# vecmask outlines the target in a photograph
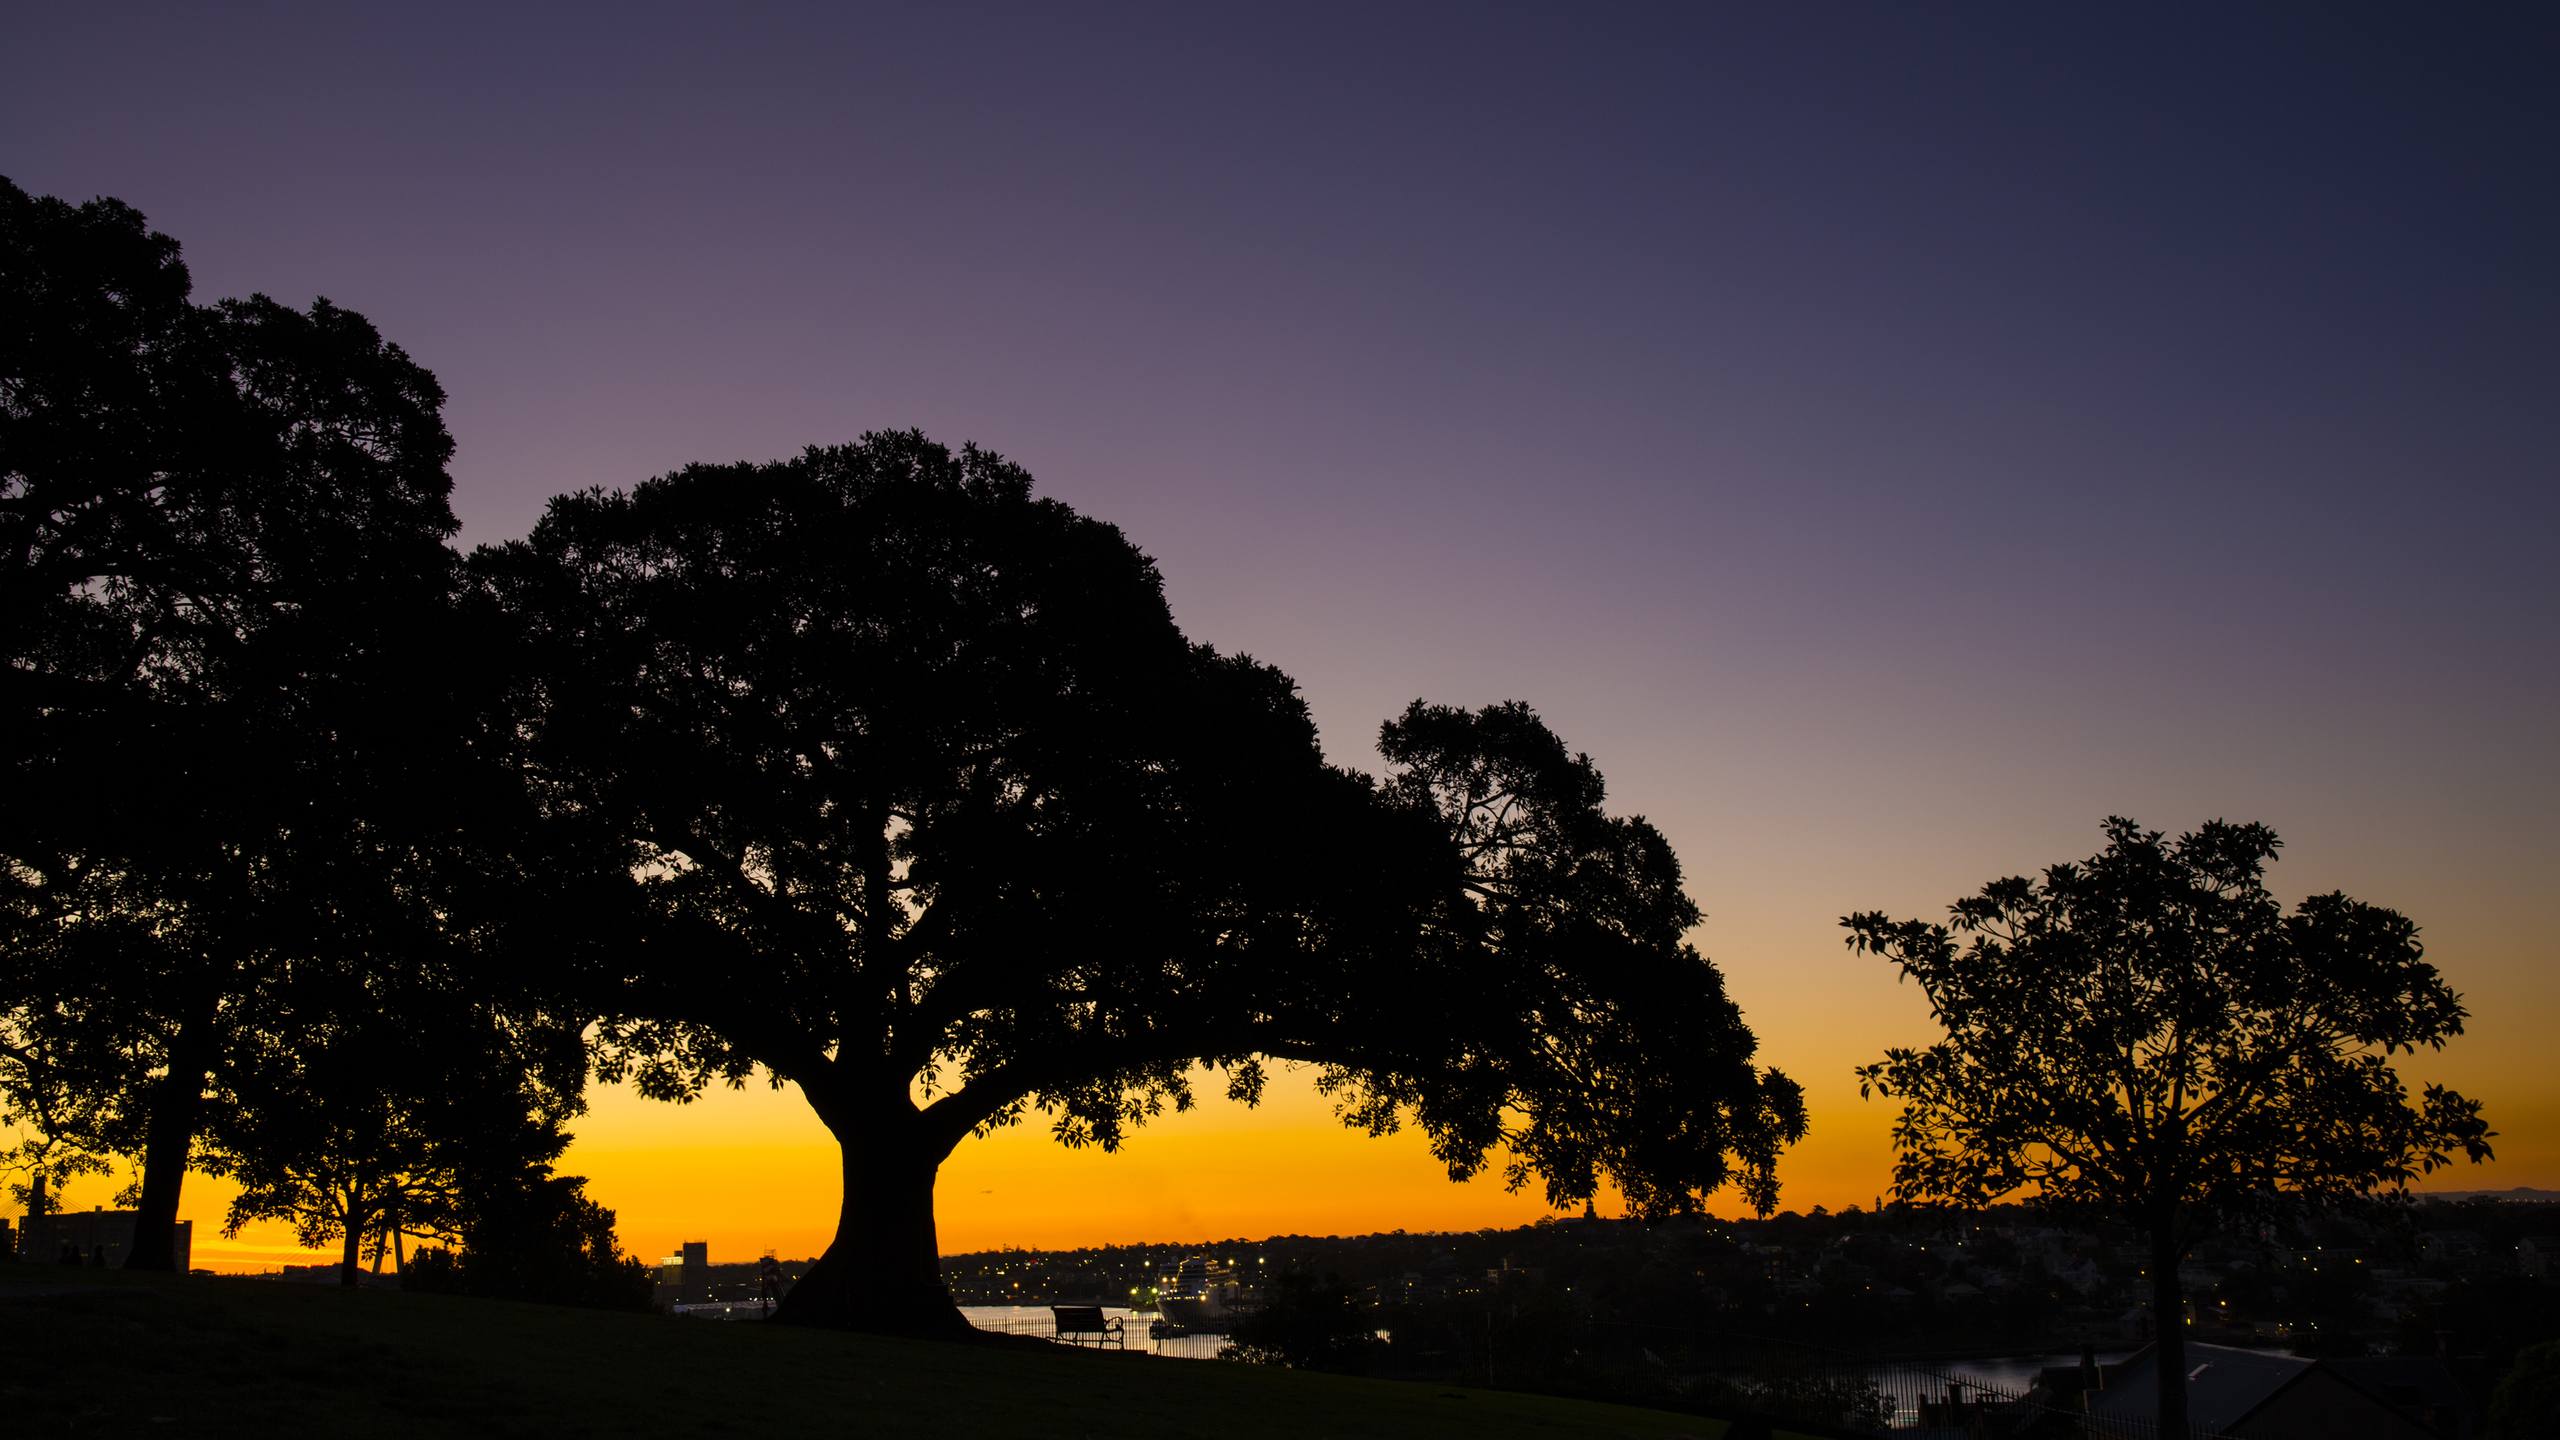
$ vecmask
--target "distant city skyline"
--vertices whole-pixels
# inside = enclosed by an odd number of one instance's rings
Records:
[[[17,18],[0,171],[37,194],[121,197],[183,243],[198,295],[327,296],[366,315],[446,386],[465,544],[521,536],[551,494],[903,427],[995,448],[1156,557],[1189,636],[1276,664],[1300,681],[1335,762],[1374,770],[1377,724],[1409,701],[1528,701],[1679,849],[1713,957],[1772,1063],[1806,1084],[1813,1130],[1781,1165],[1784,1207],[1865,1205],[1888,1186],[1890,1106],[1859,1101],[1850,1067],[1933,1035],[1918,993],[1841,945],[1841,914],[1934,915],[1987,880],[2090,854],[2111,812],[2175,832],[2216,817],[2268,822],[2287,842],[2272,882],[2286,900],[2333,889],[2408,913],[2471,1014],[2467,1035],[2402,1067],[2485,1100],[2499,1159],[2427,1180],[2446,1189],[2560,1188],[2560,979],[2546,917],[2560,796],[2555,360],[2554,48],[2543,16],[2219,11],[2210,16],[1622,11],[1601,18],[1450,10],[746,12],[457,6],[426,13],[68,6]],[[959,1148],[939,1187],[944,1250],[1520,1224],[1548,1211],[1535,1195],[1448,1184],[1418,1142],[1341,1132],[1302,1079],[1281,1078],[1259,1113],[1215,1101],[1137,1132],[1122,1155],[1062,1150],[1033,1124]],[[671,1108],[603,1087],[566,1157],[635,1253],[815,1254],[834,1223],[838,1158],[804,1103],[757,1087]],[[233,1270],[304,1258],[282,1225],[222,1238],[223,1183],[188,1179],[195,1264]],[[89,1177],[64,1192],[85,1209],[124,1182]]]

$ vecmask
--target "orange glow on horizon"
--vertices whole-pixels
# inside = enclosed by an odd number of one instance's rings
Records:
[[[1255,1110],[1228,1103],[1207,1085],[1197,1109],[1141,1127],[1118,1155],[1059,1147],[1038,1122],[963,1143],[942,1169],[936,1197],[944,1253],[1025,1248],[1521,1226],[1551,1213],[1535,1191],[1507,1195],[1496,1175],[1453,1186],[1414,1133],[1375,1140],[1339,1126],[1305,1074],[1275,1069],[1266,1102]],[[598,1087],[561,1169],[588,1178],[590,1195],[616,1212],[623,1249],[652,1263],[688,1239],[709,1241],[715,1260],[814,1256],[832,1233],[840,1186],[837,1148],[795,1090],[752,1085],[679,1106],[644,1100],[625,1088]],[[1708,924],[1709,938],[1730,955],[1786,956],[1790,964],[1721,959],[1730,984],[1760,1040],[1760,1056],[1806,1085],[1811,1133],[1782,1159],[1783,1208],[1868,1206],[1889,1190],[1891,1106],[1859,1099],[1851,1068],[1896,1043],[1925,1043],[1932,1031],[1923,1001],[1879,963],[1850,956],[1829,935],[1752,922],[1777,910],[1836,913],[1848,904],[1763,888],[1754,914],[1738,907]],[[2335,878],[2347,889],[2430,916],[2429,952],[2465,997],[2472,1019],[2447,1050],[2395,1061],[2412,1088],[2437,1080],[2484,1100],[2499,1158],[2486,1166],[2457,1165],[2419,1183],[2422,1190],[2560,1189],[2560,1080],[2546,1063],[2548,1017],[2560,1013],[2560,976],[2541,964],[2524,933],[2469,927],[2459,906],[2431,907],[2402,887],[2349,874]],[[195,1222],[194,1265],[223,1272],[335,1260],[335,1252],[304,1252],[283,1223],[251,1225],[235,1240],[218,1234],[229,1186],[191,1175],[181,1214]],[[62,1195],[69,1208],[108,1204],[127,1176],[79,1180]],[[1719,1215],[1740,1213],[1729,1191],[1709,1205]]]

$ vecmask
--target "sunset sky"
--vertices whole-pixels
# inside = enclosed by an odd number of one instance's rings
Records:
[[[2286,838],[2279,893],[2336,889],[2408,912],[2473,1014],[2466,1036],[2405,1069],[2485,1098],[2500,1158],[2450,1185],[2560,1187],[2560,984],[2552,940],[2560,727],[2560,270],[2554,22],[2539,6],[2283,13],[1890,6],[1673,7],[1077,7],[92,6],[17,6],[0,100],[0,171],[33,193],[124,198],[182,243],[200,295],[327,296],[368,316],[444,383],[466,544],[520,536],[553,493],[906,427],[999,450],[1156,557],[1188,634],[1277,664],[1299,679],[1337,761],[1373,767],[1377,723],[1409,701],[1527,700],[1679,848],[1714,957],[1774,1063],[1806,1084],[1814,1129],[1783,1165],[1787,1206],[1865,1204],[1886,1187],[1888,1108],[1858,1100],[1850,1067],[1931,1033],[1919,996],[1840,942],[1845,911],[1932,915],[1986,880],[2091,853],[2110,812],[2176,831],[2217,816],[2268,822]],[[1417,1143],[1341,1133],[1301,1084],[1256,1112],[1212,1102],[1112,1156],[1061,1151],[1035,1129],[963,1146],[939,1189],[944,1249],[1519,1224],[1537,1201],[1445,1182]],[[715,1259],[814,1253],[834,1223],[836,1158],[796,1094],[755,1090],[675,1108],[601,1091],[570,1155],[636,1254],[707,1238]],[[197,1264],[255,1268],[291,1247],[280,1228],[219,1240],[220,1188],[190,1181]]]

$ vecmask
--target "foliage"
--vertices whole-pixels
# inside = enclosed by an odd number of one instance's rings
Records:
[[[2215,822],[2174,842],[2111,818],[2106,850],[2083,865],[2056,864],[2039,880],[2004,878],[1954,906],[1948,926],[1862,914],[1845,919],[1853,950],[1885,956],[1922,987],[1949,1038],[1922,1049],[1896,1049],[1859,1072],[1864,1092],[1904,1101],[1895,1129],[1897,1196],[1980,1204],[2024,1188],[2035,1198],[2139,1218],[2174,1203],[2197,1218],[2358,1195],[2490,1153],[2478,1103],[2431,1084],[2414,1107],[2389,1059],[2460,1034],[2463,1008],[2423,955],[2414,925],[2399,914],[2334,893],[2313,896],[2285,915],[2261,879],[2279,843],[2266,827]]]
[[[323,301],[297,311],[261,296],[194,306],[176,244],[111,199],[75,207],[0,183],[0,730],[12,802],[0,822],[0,919],[0,1075],[14,1115],[36,1123],[51,1166],[65,1153],[141,1153],[145,1162],[134,1264],[167,1264],[167,1234],[211,1082],[240,1058],[239,1030],[284,968],[339,943],[323,933],[351,898],[340,887],[350,868],[399,864],[439,782],[431,762],[467,729],[452,722],[436,633],[455,568],[440,389],[361,317]]]
[[[2478,1102],[2431,1084],[2414,1106],[2390,1060],[2460,1033],[2463,1007],[2423,956],[2414,924],[2397,913],[2330,892],[2285,912],[2262,881],[2280,842],[2265,826],[2214,822],[2176,840],[2110,818],[2107,848],[2083,864],[2055,864],[2040,877],[1999,879],[1954,905],[1946,925],[1865,913],[1844,918],[1852,950],[1885,956],[1921,986],[1948,1038],[1924,1048],[1898,1048],[1859,1072],[1863,1092],[1904,1102],[1894,1127],[1896,1196],[1976,1205],[2021,1190],[2040,1203],[2119,1216],[2152,1236],[2155,1313],[2177,1311],[2176,1259],[2220,1216],[2267,1213],[2398,1187],[2461,1156],[2477,1161],[2491,1154]],[[2163,1423],[2184,1415],[2173,1354],[2164,1366]],[[2179,1327],[2162,1324],[2163,1348],[2175,1349]]]
[[[1775,1208],[1777,1151],[1804,1133],[1801,1088],[1779,1072],[1754,1070],[1755,1041],[1717,970],[1683,940],[1701,919],[1668,841],[1643,818],[1604,813],[1602,778],[1587,755],[1572,754],[1527,706],[1514,701],[1471,711],[1416,702],[1381,730],[1389,800],[1436,819],[1458,859],[1463,900],[1454,910],[1465,952],[1491,960],[1446,1003],[1465,1012],[1457,1032],[1490,1042],[1461,1049],[1467,1069],[1445,1064],[1418,1085],[1396,1071],[1372,1078],[1347,1068],[1325,1078],[1355,1098],[1348,1112],[1375,1126],[1393,1122],[1389,1101],[1420,1113],[1455,1177],[1469,1173],[1496,1123],[1512,1188],[1543,1176],[1548,1201],[1560,1208],[1589,1202],[1605,1176],[1640,1215],[1688,1214],[1730,1178],[1758,1213]]]
[[[0,1166],[12,1176],[8,1193],[21,1205],[28,1204],[37,1178],[59,1191],[74,1175],[109,1173],[112,1153],[133,1148],[134,1134],[120,1105],[128,1041],[147,1032],[134,992],[150,978],[147,966],[130,962],[159,959],[148,897],[112,894],[116,879],[89,871],[45,887],[24,871],[13,871],[0,889],[1,979],[7,999],[0,1007],[0,1129],[13,1131],[16,1139],[0,1151]]]
[[[1303,1271],[1286,1271],[1265,1285],[1259,1307],[1232,1322],[1231,1344],[1219,1350],[1219,1359],[1357,1375],[1366,1372],[1376,1324],[1360,1294],[1334,1277],[1322,1277]]]
[[[1280,812],[1221,828],[1248,800],[1289,798],[1242,761],[1297,759],[1297,775],[1315,774],[1303,710],[1276,672],[1189,648],[1170,624],[1153,570],[1113,530],[1031,497],[1021,471],[973,450],[955,458],[915,436],[881,436],[777,466],[699,467],[616,496],[595,492],[558,499],[528,542],[481,555],[482,568],[548,644],[533,682],[536,781],[555,804],[618,824],[645,902],[667,930],[625,955],[613,1049],[650,1093],[672,1097],[761,1063],[832,1092],[825,1055],[855,1041],[945,1101],[935,1118],[954,1131],[1019,1119],[1019,1098],[1036,1090],[1073,1141],[1110,1145],[1139,1113],[1062,1056],[1130,1031],[1212,974],[1181,971],[1222,916],[1252,917],[1199,857],[1249,846],[1262,859]],[[1132,1060],[1125,1079],[1154,1103],[1187,1099],[1184,1058]]]
[[[2547,1342],[2523,1351],[2499,1382],[2491,1397],[2483,1433],[2487,1440],[2537,1440],[2560,1432],[2560,1342]]]
[[[613,1212],[585,1195],[583,1177],[554,1175],[543,1163],[473,1175],[464,1186],[457,1207],[458,1249],[439,1247],[423,1250],[401,1269],[404,1289],[612,1309],[650,1309],[654,1281],[649,1269],[639,1260],[620,1253]]]
[[[1488,757],[1487,774],[1562,787],[1519,796],[1539,825],[1458,854],[1474,812],[1444,788],[1484,736],[1421,711],[1404,776],[1385,788],[1325,765],[1294,685],[1271,667],[1190,644],[1173,624],[1156,570],[1117,530],[1032,495],[1029,476],[992,454],[886,433],[774,464],[691,468],[632,489],[560,497],[525,542],[480,552],[474,569],[530,637],[517,699],[536,789],[553,816],[610,834],[620,858],[636,923],[587,973],[611,1070],[668,1099],[757,1072],[798,1085],[848,1150],[846,1204],[835,1243],[785,1303],[786,1318],[948,1312],[931,1247],[930,1176],[963,1136],[1041,1116],[1064,1143],[1112,1148],[1148,1117],[1192,1104],[1194,1065],[1208,1061],[1232,1098],[1254,1100],[1271,1058],[1321,1065],[1350,1123],[1378,1130],[1417,1120],[1453,1174],[1472,1174],[1504,1140],[1556,1196],[1582,1196],[1608,1173],[1642,1205],[1674,1210],[1724,1178],[1728,1145],[1752,1178],[1802,1123],[1792,1086],[1748,1072],[1749,1041],[1706,963],[1678,946],[1677,868],[1649,828],[1600,820],[1588,762]],[[1500,718],[1531,749],[1543,731],[1523,709]]]
[[[558,1125],[577,1110],[585,1068],[584,1044],[573,1029],[510,1024],[467,996],[436,988],[417,975],[391,968],[352,975],[296,975],[254,1030],[274,1048],[225,1077],[209,1129],[209,1166],[239,1183],[224,1233],[257,1219],[290,1220],[304,1247],[341,1244],[344,1283],[353,1284],[361,1251],[379,1263],[409,1237],[457,1240],[470,1220],[469,1179],[474,1173],[548,1163],[566,1144]]]
[[[2555,1304],[2551,1282],[2518,1275],[2460,1276],[2439,1292],[2414,1303],[2401,1314],[2396,1346],[2399,1353],[2413,1355],[2453,1354],[2481,1357],[2492,1372],[2505,1368],[2523,1352],[2539,1344],[2560,1343],[2560,1304]]]

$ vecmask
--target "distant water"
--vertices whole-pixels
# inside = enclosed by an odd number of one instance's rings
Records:
[[[1970,1359],[1908,1362],[1906,1368],[1924,1370],[2011,1392],[2025,1391],[2045,1368],[2078,1365],[2081,1356],[2076,1351]],[[1104,1306],[1104,1315],[1124,1321],[1127,1349],[1180,1358],[1212,1359],[1230,1342],[1227,1336],[1197,1334],[1159,1340],[1150,1339],[1147,1331],[1156,1317],[1115,1306]],[[983,1330],[1048,1337],[1054,1334],[1054,1318],[1048,1306],[961,1306],[961,1311],[972,1324]],[[2114,1365],[2134,1352],[2115,1348],[2098,1352],[2099,1362]]]
[[[2078,1366],[2081,1355],[2077,1350],[2064,1353],[1953,1360],[1907,1362],[1907,1368],[1932,1371],[2010,1392],[2026,1391],[2044,1369]],[[2099,1349],[2096,1358],[2103,1365],[2113,1365],[2129,1357],[2134,1351],[2125,1349]]]
[[[1181,1358],[1212,1359],[1230,1342],[1226,1336],[1193,1334],[1159,1341],[1149,1338],[1149,1329],[1156,1317],[1116,1306],[1104,1306],[1105,1318],[1124,1321],[1125,1349]],[[1054,1318],[1048,1306],[960,1306],[961,1311],[971,1324],[983,1330],[1048,1337],[1054,1335]]]

